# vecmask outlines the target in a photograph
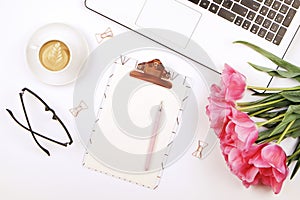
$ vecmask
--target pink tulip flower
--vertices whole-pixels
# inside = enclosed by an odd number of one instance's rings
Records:
[[[233,69],[228,65],[226,63],[222,74],[220,86],[214,84],[211,87],[211,92],[209,98],[208,97],[209,103],[206,108],[206,113],[208,116],[211,123],[210,125],[214,130],[220,141],[220,145],[225,161],[232,173],[236,175],[243,183],[247,187],[259,184],[270,186],[275,194],[279,193],[282,187],[282,185],[288,174],[288,171],[286,163],[287,158],[285,153],[279,145],[273,144],[257,144],[255,143],[258,137],[259,131],[255,123],[247,113],[237,110],[235,102],[236,101],[242,98],[246,88],[246,80],[244,76]]]
[[[245,76],[235,70],[227,64],[225,64],[224,69],[221,76],[221,85],[224,95],[226,101],[233,101],[238,100],[242,98],[246,89],[246,80]]]
[[[259,168],[259,172],[256,176],[254,181],[259,182],[265,185],[271,186],[275,194],[279,193],[282,187],[284,180],[287,178],[288,174],[288,169],[286,163],[286,155],[284,151],[279,145],[275,144],[268,144],[263,146],[260,151],[258,151],[256,155],[252,156],[249,160],[249,164],[255,166],[258,170]],[[249,184],[253,185],[253,182],[249,182]]]

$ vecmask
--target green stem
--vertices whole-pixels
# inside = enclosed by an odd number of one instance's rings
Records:
[[[277,139],[276,138],[279,136],[277,135],[276,135],[262,139],[260,138],[257,139],[257,143],[268,143],[273,141]]]
[[[259,136],[259,138],[257,140],[258,143],[268,143],[278,139],[278,136],[282,134],[279,133],[278,134],[268,137]],[[295,128],[288,130],[285,136],[284,137],[291,133],[292,133],[299,130],[300,128],[300,127],[296,127],[298,128]]]
[[[253,113],[250,115],[248,116],[252,117],[260,114],[268,111],[273,109],[275,107],[270,107],[262,110],[256,111],[258,112]]]
[[[297,151],[290,156],[288,157],[287,161],[289,161],[293,159],[295,157],[300,153],[300,149],[297,150]]]
[[[284,114],[279,115],[269,120],[262,122],[257,123],[257,126],[260,127],[272,122],[273,122],[279,119],[284,117],[285,116],[285,112]]]
[[[277,142],[277,144],[281,144],[280,143],[288,132],[288,131],[292,126],[296,120],[294,120],[290,122],[284,131],[281,135]]]
[[[252,86],[247,86],[247,89],[261,90],[270,91],[287,91],[296,90],[300,89],[300,86],[285,88],[270,88],[266,87]]]
[[[248,106],[237,108],[241,111],[246,111],[250,109],[261,107],[271,105],[282,101],[286,99],[285,98],[281,98],[281,99],[276,100],[260,104]]]

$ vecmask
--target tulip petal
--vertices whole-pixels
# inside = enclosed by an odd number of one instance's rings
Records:
[[[268,145],[262,149],[262,157],[265,161],[269,163],[269,165],[275,168],[280,172],[284,174],[285,172],[286,174],[286,156],[284,152],[280,146],[275,144],[270,144],[272,145]]]

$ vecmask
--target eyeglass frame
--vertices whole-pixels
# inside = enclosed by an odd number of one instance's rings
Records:
[[[25,126],[18,121],[11,110],[7,109],[6,108],[7,111],[15,122],[20,126],[26,130],[30,132],[36,143],[48,156],[50,156],[50,152],[40,144],[35,136],[36,135],[42,138],[50,141],[63,146],[71,145],[73,142],[73,140],[68,130],[65,125],[60,118],[59,118],[54,110],[38,95],[31,90],[25,87],[26,88],[23,88],[19,94],[23,110],[26,120],[28,127]],[[45,106],[45,110],[46,112],[50,111],[53,115],[52,118],[53,120],[57,120],[63,128],[66,133],[68,137],[69,141],[64,143],[50,138],[32,130],[27,113],[26,108],[23,97],[26,91],[27,92],[32,95],[37,99]]]

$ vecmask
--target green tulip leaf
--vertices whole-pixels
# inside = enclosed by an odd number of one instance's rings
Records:
[[[288,62],[269,52],[251,43],[244,41],[236,41],[233,43],[242,44],[252,49],[268,59],[278,66],[285,69],[286,70],[290,72],[296,73],[300,73],[300,69],[299,67]]]
[[[290,78],[295,76],[300,75],[300,74],[293,75],[295,74],[287,72],[286,71],[278,70],[273,69],[264,67],[248,62],[249,65],[255,69],[262,72],[268,73],[270,76],[275,77],[286,78]]]
[[[300,91],[284,91],[279,93],[281,94],[281,95],[290,101],[297,103],[299,103],[300,101]]]
[[[299,161],[300,157],[299,156],[295,166],[294,167],[294,168],[291,175],[290,179],[293,179],[300,167],[300,159]]]

